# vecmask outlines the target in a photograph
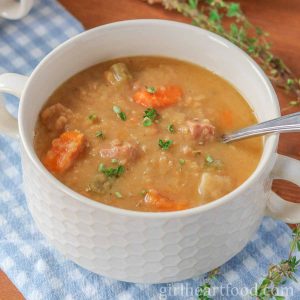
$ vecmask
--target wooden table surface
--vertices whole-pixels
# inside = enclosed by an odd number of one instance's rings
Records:
[[[251,21],[270,33],[270,40],[273,44],[273,48],[274,52],[284,59],[287,64],[291,67],[296,74],[300,77],[300,16],[300,0],[240,0],[241,6]],[[150,6],[139,0],[59,0],[64,7],[79,20],[80,20],[86,29],[112,22],[121,20],[147,18],[155,18],[175,20],[185,22],[190,22],[176,13],[163,10],[160,5]],[[285,134],[280,137],[279,152],[295,158],[300,159],[300,134]],[[286,199],[295,202],[300,202],[300,188],[290,183],[278,180],[273,184],[273,189]],[[0,300],[16,300],[23,299],[23,297],[6,276],[5,274],[0,271]],[[286,106],[291,99],[285,95],[283,91],[277,91],[280,99],[281,106]],[[289,111],[291,112],[296,111],[296,109]]]

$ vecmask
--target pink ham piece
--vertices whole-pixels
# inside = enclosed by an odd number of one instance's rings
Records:
[[[187,121],[187,124],[192,137],[202,143],[206,142],[211,141],[214,139],[215,133],[215,128],[208,119],[204,119],[200,121],[199,119],[192,119],[194,120]]]
[[[111,148],[100,149],[100,156],[103,158],[113,158],[117,159],[121,161],[123,160],[125,163],[129,161],[135,161],[138,157],[139,153],[137,145],[133,145],[127,142],[120,145],[114,145],[113,144]]]

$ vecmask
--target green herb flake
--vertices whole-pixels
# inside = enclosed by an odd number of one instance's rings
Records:
[[[127,118],[126,114],[122,111],[121,111],[120,107],[116,106],[113,106],[113,110],[118,116],[121,120],[126,121],[127,119]]]
[[[179,163],[182,167],[185,163],[185,160],[183,159],[179,159]]]
[[[104,139],[104,135],[102,131],[96,131],[95,136],[98,138]]]
[[[275,296],[275,300],[284,300],[287,299],[283,296]]]
[[[152,125],[152,120],[147,117],[145,118],[144,118],[143,122],[143,126],[146,127],[148,127]]]
[[[120,107],[116,106],[113,106],[113,111],[117,114],[121,113],[121,111]]]
[[[88,116],[88,120],[93,121],[97,119],[97,115],[94,113],[93,113]]]
[[[213,300],[211,299],[213,298],[209,297],[211,285],[209,282],[205,282],[204,284],[198,287],[198,299],[205,300]]]
[[[147,108],[144,112],[144,114],[143,118],[148,118],[152,121],[156,120],[159,116],[159,115],[155,109],[151,108]]]
[[[159,121],[156,119],[160,116],[159,115],[156,110],[152,108],[149,108],[144,111],[143,120],[143,126],[148,127],[152,125],[153,123]]]
[[[116,193],[115,191],[115,196],[118,198],[122,198],[122,194],[121,193],[117,191]]]
[[[228,9],[227,12],[227,16],[229,17],[233,17],[239,15],[240,11],[240,7],[238,3],[229,3]]]
[[[231,23],[230,25],[230,29],[231,35],[235,38],[237,38],[239,34],[239,30],[237,25],[235,23]]]
[[[157,93],[156,92],[156,88],[152,86],[147,86],[145,87],[147,92],[151,94]]]
[[[196,9],[198,5],[198,0],[188,0],[188,3],[191,9]]]
[[[290,78],[288,78],[287,81],[287,85],[290,86],[294,84],[294,80]]]
[[[114,168],[106,168],[104,164],[102,163],[100,163],[98,169],[98,171],[102,173],[108,177],[113,177],[117,178],[125,172],[125,169],[123,165],[119,165],[118,167]]]
[[[205,160],[205,161],[207,164],[211,164],[215,161],[213,157],[210,155],[206,155]]]
[[[118,115],[119,117],[122,121],[126,121],[127,119],[127,117],[125,113],[124,112],[120,112]]]
[[[111,162],[115,164],[118,163],[118,160],[114,158],[110,160],[112,161]]]
[[[101,172],[105,170],[105,167],[103,163],[100,163],[98,167],[98,171]]]
[[[256,49],[254,45],[250,45],[247,50],[249,52],[247,53],[251,53],[255,52]]]
[[[167,128],[170,133],[175,133],[175,128],[173,124],[169,124]]]
[[[295,107],[300,105],[300,102],[296,100],[292,101],[290,101],[289,104],[290,106],[294,106]]]
[[[213,9],[210,11],[209,18],[209,20],[212,22],[219,22],[221,18],[217,10]]]
[[[212,167],[218,170],[221,170],[224,166],[224,165],[223,161],[222,161],[218,159],[213,158],[212,156],[208,154],[208,155],[205,156],[205,165],[208,167]]]
[[[173,143],[173,142],[172,140],[168,140],[164,141],[161,139],[159,139],[159,144],[158,142],[159,147],[163,150],[168,150]]]

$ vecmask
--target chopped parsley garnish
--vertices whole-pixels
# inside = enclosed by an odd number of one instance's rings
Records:
[[[116,193],[115,191],[115,196],[118,198],[122,198],[122,194],[121,193],[117,191]]]
[[[169,124],[168,127],[167,126],[169,132],[171,133],[175,133],[175,128],[173,124]]]
[[[151,94],[157,93],[156,92],[156,88],[152,86],[146,86],[146,91]]]
[[[205,159],[205,163],[210,165],[211,164],[214,162],[214,158],[210,155],[206,155]]]
[[[126,121],[127,119],[126,114],[122,111],[121,111],[120,107],[116,106],[113,106],[113,110],[118,116],[121,120]]]
[[[212,167],[216,169],[222,169],[224,165],[224,164],[221,160],[217,159],[215,159],[210,155],[206,155],[205,158],[205,165],[208,167]]]
[[[94,113],[93,113],[88,116],[88,120],[89,120],[93,121],[97,119],[97,115]]]
[[[111,162],[115,164],[116,163],[118,163],[118,160],[114,158],[110,160],[112,161]]]
[[[159,144],[158,142],[159,147],[163,150],[168,150],[173,143],[173,142],[172,140],[168,140],[164,141],[161,139],[159,139]]]
[[[113,111],[117,114],[119,114],[121,111],[121,109],[117,106],[113,106]]]
[[[118,178],[119,176],[125,172],[125,169],[123,165],[119,165],[118,167],[114,168],[106,168],[104,164],[102,163],[100,163],[98,169],[98,171],[102,173],[108,177],[114,177]]]
[[[179,159],[179,163],[181,166],[185,164],[185,160],[183,159]]]
[[[148,127],[152,125],[152,120],[147,117],[145,118],[144,118],[143,122],[143,126],[146,127]]]
[[[98,171],[101,172],[105,170],[105,167],[103,163],[100,163],[98,167]]]
[[[96,131],[95,136],[98,138],[104,139],[104,135],[102,131]]]
[[[148,118],[153,121],[159,117],[159,115],[155,109],[151,108],[147,108],[144,112],[144,114],[143,118]]]
[[[126,114],[124,112],[120,112],[118,115],[121,120],[126,121],[127,119]]]
[[[149,108],[144,111],[143,122],[143,124],[146,128],[147,127],[152,125],[154,121],[156,121],[159,116],[159,115],[156,110],[152,108]]]

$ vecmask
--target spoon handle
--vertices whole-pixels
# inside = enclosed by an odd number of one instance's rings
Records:
[[[241,139],[249,137],[262,135],[270,133],[298,132],[300,132],[300,112],[295,113],[284,116],[264,122],[248,127],[242,129],[232,133],[223,135],[222,138],[223,143],[227,143],[232,141]]]

